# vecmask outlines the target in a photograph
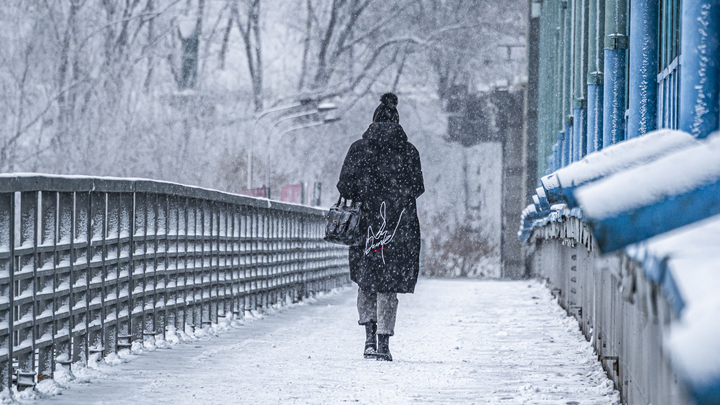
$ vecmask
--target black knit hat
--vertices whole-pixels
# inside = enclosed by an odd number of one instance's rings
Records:
[[[399,123],[399,115],[396,107],[398,103],[398,98],[395,94],[391,93],[386,93],[380,99],[381,103],[375,110],[373,116],[373,122],[390,122]]]

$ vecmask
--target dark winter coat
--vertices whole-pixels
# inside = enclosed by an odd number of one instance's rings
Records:
[[[363,203],[364,218],[361,222],[364,242],[359,246],[350,247],[350,265],[351,279],[367,292],[382,292],[413,293],[419,273],[420,231],[415,199],[425,191],[418,150],[410,143],[400,124],[389,122],[377,122],[372,124],[359,140],[352,144],[345,159],[337,187],[342,196]]]

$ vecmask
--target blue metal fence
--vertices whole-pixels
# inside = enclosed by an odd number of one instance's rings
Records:
[[[584,155],[627,139],[643,135],[657,128],[680,129],[702,139],[720,127],[720,62],[720,40],[718,35],[720,0],[543,0],[530,0],[540,7],[540,29],[539,54],[541,59],[538,82],[538,178],[581,159]]]

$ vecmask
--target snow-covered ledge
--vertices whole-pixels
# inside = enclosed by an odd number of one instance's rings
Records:
[[[656,152],[639,159],[642,164],[629,161],[632,149],[625,146],[624,153],[596,153],[544,179],[549,201],[560,199],[549,210],[540,204],[546,190],[542,189],[534,203],[525,209],[519,233],[520,239],[528,242],[528,260],[534,273],[546,279],[570,313],[581,307],[580,322],[597,315],[596,309],[622,308],[611,316],[614,320],[610,328],[617,339],[612,342],[616,346],[604,355],[605,344],[597,350],[602,357],[615,358],[630,374],[627,379],[617,377],[616,383],[630,387],[620,389],[626,397],[632,397],[635,389],[645,403],[656,403],[647,396],[654,392],[663,392],[673,403],[720,404],[720,308],[720,266],[720,140],[719,132],[702,141],[685,142],[689,135],[676,131],[658,131],[640,138],[645,146]],[[591,290],[593,299],[581,305],[571,301]],[[653,313],[660,328],[647,326],[648,313]],[[649,357],[632,360],[637,349],[649,353]],[[591,339],[601,339],[603,334],[594,329],[586,335]],[[680,386],[666,379],[677,375]],[[638,144],[642,142],[633,140],[616,145]],[[650,381],[646,387],[638,386],[640,380]],[[587,306],[594,308],[591,315],[586,314]],[[579,207],[571,211],[566,205]],[[608,289],[617,292],[608,296]]]

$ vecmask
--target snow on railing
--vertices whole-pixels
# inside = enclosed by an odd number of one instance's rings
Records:
[[[575,188],[602,178],[655,160],[661,157],[697,144],[697,140],[689,134],[681,131],[663,129],[610,146],[600,151],[590,154],[583,159],[546,176],[541,179],[542,187],[538,190],[538,194],[542,199],[545,195],[550,204],[561,203],[566,203],[572,208],[577,207],[573,192]]]
[[[682,403],[715,404],[720,400],[720,344],[717,338],[720,322],[719,275],[720,251],[716,248],[720,242],[720,135],[720,131],[703,140],[677,143],[669,153],[659,153],[637,165],[628,166],[623,154],[615,167],[612,160],[603,161],[595,174],[579,162],[544,180],[551,190],[540,188],[534,201],[523,212],[518,238],[527,242],[528,261],[533,273],[546,278],[563,306],[577,317],[587,337],[593,341],[600,356],[614,363],[609,372],[628,403]],[[689,135],[679,136],[677,131],[662,130],[637,139],[661,139],[664,149],[670,136],[680,141]],[[589,162],[595,159],[594,153],[585,159]]]
[[[87,362],[93,352],[108,355],[142,338],[166,333],[167,327],[183,330],[188,326],[199,329],[223,316],[243,316],[245,312],[287,300],[297,300],[348,282],[347,249],[323,241],[325,210],[248,197],[171,183],[146,180],[27,174],[0,175],[0,360],[0,380],[5,388],[18,382],[25,386],[52,375],[57,363]]]
[[[583,334],[591,342],[609,377],[621,393],[624,403],[689,404],[682,379],[675,378],[676,372],[665,348],[664,330],[678,317],[675,307],[668,301],[663,289],[643,271],[643,264],[636,261],[621,252],[601,256],[595,247],[590,227],[578,217],[570,214],[570,209],[556,210],[556,218],[540,223],[531,231],[526,250],[528,263],[532,274],[545,280],[549,288],[569,315],[575,317]]]
[[[687,225],[720,213],[720,133],[716,133],[696,145],[662,157],[654,161],[616,174],[576,189],[576,198],[592,226],[602,251],[612,251],[647,239],[659,234]]]

